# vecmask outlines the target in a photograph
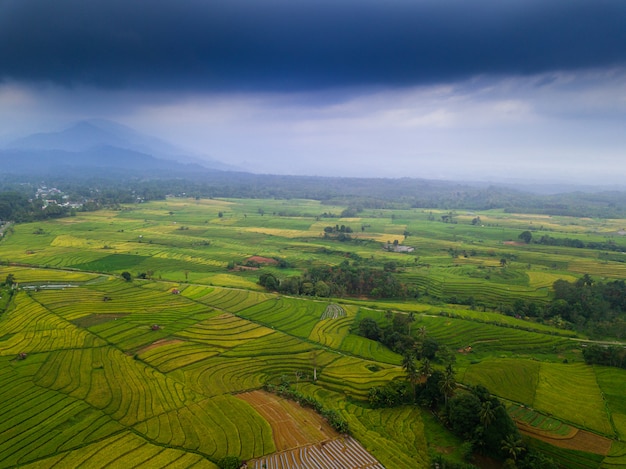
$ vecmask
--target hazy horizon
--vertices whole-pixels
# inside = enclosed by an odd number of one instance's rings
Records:
[[[626,3],[618,1],[511,1],[479,0],[475,2],[394,0],[389,2],[359,1],[218,1],[141,2],[60,0],[56,2],[0,0],[0,144],[34,132],[59,131],[82,119],[106,118],[169,141],[190,152],[259,173],[332,176],[429,178],[454,180],[555,182],[596,185],[623,185],[626,175],[624,162],[626,110]]]

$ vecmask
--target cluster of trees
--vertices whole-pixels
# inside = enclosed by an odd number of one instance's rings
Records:
[[[441,345],[433,338],[426,334],[426,330],[423,326],[418,328],[416,336],[411,333],[411,327],[415,320],[413,313],[406,314],[395,314],[391,311],[386,311],[386,320],[382,326],[372,318],[366,318],[354,323],[352,332],[372,340],[378,341],[393,351],[402,355],[411,354],[417,359],[435,360],[442,363],[448,363],[454,361],[454,354],[446,347]]]
[[[562,319],[569,322],[575,328],[586,332],[594,336],[612,336],[620,338],[626,337],[626,323],[621,317],[626,310],[626,283],[622,280],[606,282],[595,282],[589,275],[585,275],[573,283],[562,280],[556,281],[553,286],[554,294],[554,299],[544,310],[544,317]]]
[[[352,227],[341,224],[341,226],[337,225],[333,226],[326,226],[324,229],[324,238],[331,238],[336,239],[339,241],[348,241],[353,240],[349,233],[353,233]]]
[[[239,457],[230,455],[220,458],[217,462],[217,464],[220,469],[240,469],[243,463],[243,462]]]
[[[6,277],[4,283],[0,283],[0,313],[4,312],[4,311],[8,306],[15,292],[14,287],[16,280],[14,274],[10,273]]]
[[[346,260],[337,266],[316,267],[306,270],[301,277],[297,276],[280,279],[270,272],[265,272],[260,275],[259,284],[270,290],[288,294],[326,297],[331,296],[339,297],[344,296],[366,296],[376,298],[397,298],[418,297],[417,287],[409,287],[400,281],[388,270],[369,267],[357,262],[351,263]]]
[[[410,357],[404,356],[403,365],[406,372],[406,380],[395,380],[385,385],[371,388],[369,392],[369,403],[375,407],[392,407],[400,405],[417,404],[432,410],[450,430],[464,440],[464,452],[467,460],[471,460],[474,453],[484,454],[497,459],[506,460],[505,467],[531,469],[553,469],[557,467],[550,459],[526,447],[515,424],[508,414],[504,405],[483,386],[478,386],[461,389],[457,387],[453,368],[450,364],[443,370],[429,370],[424,360],[420,366],[411,362]],[[453,463],[440,458],[440,467],[456,467]],[[460,464],[459,467],[473,467]]]
[[[67,216],[73,213],[71,208],[55,204],[44,206],[44,201],[36,198],[28,198],[25,194],[17,192],[0,192],[0,221],[5,220],[9,220],[19,222],[27,222]]]
[[[533,236],[531,231],[526,230],[520,234],[518,238],[528,244],[532,242],[539,244],[551,246],[558,246],[578,248],[582,249],[583,248],[607,251],[621,251],[625,249],[624,246],[617,245],[612,239],[604,242],[585,242],[579,239],[571,238],[557,238],[544,234],[538,239],[533,240]]]
[[[11,288],[15,283],[15,277],[13,273],[9,273],[6,277],[4,282],[4,286],[8,288]]]
[[[505,408],[500,401],[489,393],[487,389],[482,386],[470,387],[467,392],[460,392],[450,399],[445,410],[445,415],[449,428],[455,433],[471,444],[473,450],[498,458],[517,460],[525,450],[518,430]]]
[[[514,302],[512,307],[502,309],[505,314],[532,318],[536,318],[541,321],[546,321],[562,327],[568,327],[585,332],[593,336],[611,336],[619,338],[626,338],[626,322],[622,317],[626,310],[626,281],[618,280],[606,282],[596,282],[586,273],[582,278],[572,282],[564,280],[557,280],[553,285],[554,298],[546,305],[519,299]]]
[[[421,327],[411,333],[411,326],[414,321],[413,315],[402,315],[387,311],[385,324],[381,327],[373,318],[365,318],[358,323],[354,332],[371,339],[380,341],[392,349],[402,354],[402,366],[405,372],[406,380],[393,380],[385,385],[372,387],[367,396],[372,407],[388,407],[417,404],[433,411],[447,427],[465,441],[465,451],[468,461],[475,452],[506,461],[506,467],[552,469],[556,467],[553,462],[540,454],[530,450],[524,445],[518,430],[502,403],[483,386],[458,388],[453,365],[455,356],[447,347],[439,345],[435,339],[428,337],[425,327]],[[439,467],[449,467],[448,462],[442,459]],[[444,368],[434,368],[437,361]]]
[[[331,296],[331,290],[328,284],[322,281],[318,281],[314,283],[309,281],[304,281],[300,276],[294,276],[282,279],[270,272],[265,272],[260,275],[258,283],[269,291],[275,291],[286,294],[312,296],[323,297],[327,297]]]
[[[592,344],[583,348],[582,354],[586,363],[591,364],[595,364],[622,368],[626,368],[626,348],[623,346],[607,346]]]

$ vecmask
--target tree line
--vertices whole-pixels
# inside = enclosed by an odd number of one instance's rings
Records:
[[[587,364],[591,364],[617,367],[626,369],[626,349],[624,346],[608,345],[591,344],[584,347],[582,351],[583,357]]]
[[[128,203],[138,199],[147,200],[161,199],[167,195],[191,197],[277,198],[281,199],[302,198],[317,200],[330,205],[339,205],[350,207],[345,216],[357,214],[363,208],[395,208],[402,209],[417,208],[483,210],[499,208],[509,212],[612,218],[626,218],[626,192],[598,192],[594,193],[570,192],[549,195],[539,194],[504,186],[406,178],[394,179],[267,175],[213,170],[197,167],[186,169],[183,164],[179,169],[160,170],[155,168],[131,169],[101,168],[93,169],[63,168],[45,175],[32,173],[0,175],[0,191],[14,190],[40,184],[44,178],[47,185],[57,187],[67,193],[82,193],[84,197],[103,203]]]
[[[71,208],[55,204],[44,205],[44,200],[33,198],[28,198],[25,194],[11,191],[0,192],[0,221],[5,221],[26,222],[68,216],[73,213]]]
[[[336,266],[313,267],[305,270],[301,276],[293,276],[281,279],[270,272],[265,272],[260,275],[259,284],[269,290],[287,294],[324,297],[361,296],[366,296],[374,298],[397,298],[418,297],[417,287],[404,284],[396,278],[389,270],[367,266],[358,261],[351,262],[346,260]]]
[[[532,232],[527,230],[523,232],[519,235],[519,238],[528,244],[532,242],[538,244],[550,246],[557,246],[570,247],[582,249],[583,248],[607,251],[621,251],[625,249],[625,247],[619,245],[612,240],[601,242],[593,241],[585,242],[579,239],[573,238],[556,238],[545,234],[538,238],[533,238]]]

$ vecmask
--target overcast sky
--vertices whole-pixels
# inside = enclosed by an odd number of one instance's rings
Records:
[[[626,182],[626,0],[325,0],[0,0],[0,143],[37,131],[60,130],[83,118],[107,118],[170,141],[193,152],[259,172],[351,176],[415,177],[490,180],[531,179],[613,184]]]

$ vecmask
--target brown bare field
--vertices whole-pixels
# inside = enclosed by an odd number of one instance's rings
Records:
[[[565,436],[552,434],[527,425],[519,425],[518,421],[518,427],[522,433],[529,436],[540,440],[560,448],[574,450],[582,451],[605,456],[609,453],[612,443],[611,439],[586,431],[573,428],[572,432]]]
[[[321,416],[311,409],[302,407],[297,403],[260,390],[237,394],[237,397],[249,403],[271,426],[277,452],[252,461],[248,461],[248,467],[258,469],[265,467],[276,469],[316,469],[328,467],[351,469],[384,469],[382,465],[353,438],[340,436]]]
[[[278,264],[278,263],[279,262],[274,259],[260,256],[252,256],[248,258],[245,260],[247,261],[255,262],[259,264],[273,265]]]
[[[543,430],[537,427],[531,425],[525,422],[520,420],[514,419],[514,420],[520,431],[524,432],[526,434],[531,435],[537,438],[542,437],[552,440],[563,439],[572,439],[576,434],[579,430],[574,427],[570,427],[570,431],[566,434],[559,434],[553,431],[547,430]]]
[[[278,451],[283,451],[338,438],[339,434],[327,423],[325,419],[311,409],[302,407],[298,403],[284,399],[262,390],[256,390],[236,395],[237,397],[249,403],[270,424],[273,433],[275,446]]]
[[[180,343],[184,342],[185,341],[178,339],[160,339],[147,346],[142,348],[136,352],[139,355],[155,348],[166,345]]]

